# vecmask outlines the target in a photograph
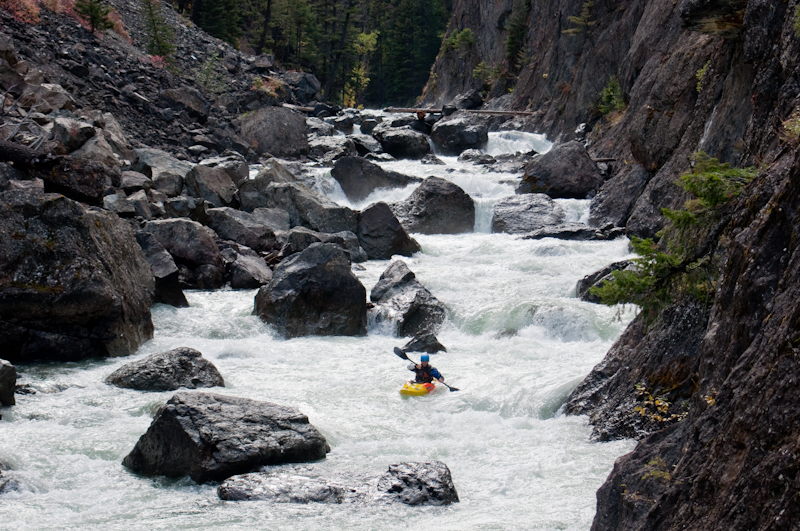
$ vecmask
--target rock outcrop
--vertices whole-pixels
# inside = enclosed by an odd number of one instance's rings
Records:
[[[411,256],[412,254],[421,250],[420,245],[412,238],[408,234],[387,204],[382,201],[371,205],[357,214],[357,229],[356,233],[361,246],[366,253],[369,259],[390,259],[395,255]]]
[[[150,311],[154,295],[153,274],[129,226],[114,214],[86,207],[63,196],[25,191],[0,192],[0,342],[3,346],[3,356],[11,362],[26,362],[39,359],[52,360],[76,360],[89,357],[129,355],[154,333]]]
[[[410,126],[396,127],[392,127],[387,124],[381,124],[373,130],[372,134],[380,143],[384,151],[396,158],[405,159],[421,159],[431,151],[429,143],[429,137],[425,134],[413,130]]]
[[[16,404],[14,395],[15,391],[17,375],[16,368],[6,360],[0,359],[0,406],[11,406]]]
[[[528,193],[543,193],[553,198],[573,198],[582,199],[594,196],[604,183],[604,179],[597,166],[591,159],[581,142],[573,141],[557,145],[545,154],[537,157],[525,167],[524,174],[522,181],[515,191],[519,194]]]
[[[106,378],[106,382],[118,387],[146,391],[167,391],[182,388],[194,389],[207,387],[224,386],[224,379],[214,365],[202,356],[199,351],[185,347],[180,347],[169,351],[153,354],[143,359],[132,362],[117,369]]]
[[[375,190],[381,188],[396,188],[406,186],[414,182],[420,182],[419,178],[411,177],[395,172],[384,170],[376,164],[359,157],[348,156],[338,159],[331,170],[332,177],[337,180],[348,199],[354,202],[361,201],[369,196]]]
[[[303,414],[292,408],[271,403],[207,393],[190,393],[182,392],[174,395],[157,413],[146,433],[141,437],[131,452],[123,460],[122,464],[138,474],[177,477],[188,475],[199,483],[223,480],[231,476],[252,471],[262,466],[323,459],[330,448],[325,439]]]
[[[307,127],[303,116],[288,109],[280,107],[265,107],[251,114],[247,114],[241,117],[238,122],[241,132],[241,136],[258,155],[268,154],[279,157],[296,157],[307,154],[310,150],[307,135]]]
[[[385,504],[400,503],[413,506],[443,506],[458,502],[459,498],[452,480],[449,468],[441,461],[405,462],[390,465],[387,472],[380,477],[357,480],[351,477],[331,479],[321,477],[308,470],[271,473],[260,472],[232,477],[223,482],[218,489],[218,494],[221,499],[235,501],[269,501],[275,503],[332,503]]]
[[[375,319],[378,323],[386,321],[395,323],[395,331],[399,337],[418,336],[428,333],[434,333],[445,319],[446,309],[442,303],[437,299],[416,279],[415,275],[404,262],[399,260],[394,262],[382,273],[378,282],[371,291],[370,298],[375,307],[372,311]]]
[[[438,149],[445,155],[460,155],[465,149],[485,149],[488,139],[489,123],[483,118],[463,112],[459,112],[444,118],[433,125],[431,133],[431,138]]]
[[[276,267],[272,281],[260,289],[255,299],[255,313],[264,321],[275,326],[281,335],[288,338],[309,335],[365,335],[367,318],[366,290],[351,271],[351,262],[346,252],[336,245],[328,243],[314,243],[304,250],[285,259]]]
[[[392,203],[390,207],[408,233],[438,234],[457,234],[473,231],[475,220],[475,206],[471,197],[462,189],[454,183],[438,177],[428,177],[423,182],[405,201],[398,203]]]

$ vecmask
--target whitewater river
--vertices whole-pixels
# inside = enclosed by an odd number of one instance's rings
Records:
[[[369,530],[429,528],[447,530],[589,530],[595,511],[595,493],[610,471],[616,457],[633,449],[633,442],[590,443],[587,419],[557,413],[568,394],[601,358],[634,315],[577,300],[573,293],[577,279],[628,254],[627,239],[608,242],[528,241],[489,232],[492,204],[513,191],[512,177],[444,157],[446,167],[407,162],[383,163],[384,167],[421,176],[435,174],[456,182],[476,200],[478,215],[475,233],[452,236],[415,235],[423,251],[405,260],[423,284],[448,307],[449,317],[438,337],[449,351],[430,357],[458,393],[441,388],[425,398],[402,398],[397,390],[411,374],[391,349],[407,341],[373,325],[366,337],[280,339],[252,313],[255,291],[187,292],[191,308],[153,307],[155,337],[129,358],[19,367],[20,381],[39,392],[17,396],[17,406],[3,409],[0,424],[0,458],[11,466],[15,489],[0,496],[0,529],[153,530],[160,529]],[[392,462],[439,459],[449,465],[461,502],[447,507],[301,505],[219,501],[215,484],[197,485],[187,479],[144,478],[131,473],[119,464],[150,424],[154,410],[174,394],[122,390],[102,383],[107,374],[133,359],[180,346],[197,348],[220,369],[227,385],[212,392],[291,405],[306,414],[331,445],[327,459],[308,465],[324,474],[380,475]],[[494,137],[488,149],[494,153],[541,145],[542,138],[520,134]],[[369,292],[390,261],[369,261],[355,272]],[[562,200],[571,220],[586,219],[588,201]],[[378,199],[403,199],[413,188],[371,196],[356,209]],[[341,192],[334,189],[331,198],[348,205]],[[325,188],[331,190],[329,176],[320,175]]]

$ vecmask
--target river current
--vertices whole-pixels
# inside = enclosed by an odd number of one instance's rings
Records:
[[[36,390],[36,394],[17,395],[17,406],[2,409],[0,425],[0,459],[10,465],[14,488],[0,496],[0,529],[160,530],[188,529],[277,530],[416,530],[428,527],[444,530],[589,530],[595,511],[595,494],[618,456],[633,449],[633,442],[590,443],[586,417],[567,417],[558,412],[568,394],[603,356],[634,314],[580,301],[574,295],[575,282],[588,273],[628,255],[628,241],[577,242],[548,239],[532,241],[490,232],[491,210],[498,198],[513,194],[515,177],[442,156],[446,166],[427,166],[407,161],[381,163],[384,168],[419,176],[438,175],[457,183],[475,199],[478,213],[474,233],[459,235],[415,235],[423,250],[405,261],[421,282],[448,307],[449,316],[437,338],[449,349],[430,358],[458,393],[441,387],[427,397],[402,398],[397,390],[411,374],[391,349],[407,342],[372,322],[367,337],[279,339],[271,328],[252,315],[254,291],[187,292],[190,308],[153,307],[154,337],[132,357],[19,366],[19,382]],[[214,484],[198,485],[188,479],[145,478],[130,473],[120,462],[150,425],[154,411],[174,393],[146,393],[115,388],[102,382],[113,370],[135,359],[180,346],[197,348],[219,368],[227,385],[210,391],[298,407],[327,439],[332,449],[325,460],[306,465],[322,476],[379,475],[393,462],[437,459],[449,465],[461,502],[445,507],[307,505],[220,501]],[[401,200],[415,188],[377,192],[360,204],[350,205],[327,172],[319,171],[320,187],[336,201],[358,209],[376,200]],[[486,151],[493,154],[542,146],[541,136],[494,133]],[[369,292],[390,261],[370,261],[354,270]],[[588,217],[588,200],[558,200],[573,222]]]

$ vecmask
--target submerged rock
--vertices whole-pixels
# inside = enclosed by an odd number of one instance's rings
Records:
[[[214,365],[203,357],[199,351],[185,347],[180,347],[169,351],[153,354],[145,358],[122,366],[107,377],[106,382],[118,387],[146,391],[161,391],[176,390],[182,387],[192,389],[205,387],[224,386],[224,380]]]
[[[66,361],[98,356],[129,355],[154,334],[150,311],[154,295],[153,274],[128,224],[115,215],[101,210],[88,208],[63,196],[32,191],[0,192],[0,342],[4,358],[14,362],[41,359]]]
[[[374,310],[376,322],[391,321],[396,322],[396,334],[401,337],[422,335],[427,332],[435,332],[444,320],[446,313],[444,305],[437,299],[416,279],[414,274],[403,261],[395,261],[382,273],[380,279],[371,292],[370,299],[375,306]]]
[[[330,449],[325,439],[303,414],[293,408],[254,400],[207,393],[193,393],[179,392],[159,409],[146,433],[139,439],[134,448],[123,460],[123,465],[140,474],[173,477],[189,476],[199,483],[223,480],[233,475],[249,472],[262,466],[322,459]]]
[[[445,506],[459,501],[449,468],[441,461],[405,462],[390,465],[387,472],[380,477],[355,479],[351,477],[331,479],[320,477],[312,470],[294,470],[290,472],[259,472],[231,477],[220,485],[217,492],[221,499],[235,501],[267,501],[275,503],[329,503],[386,504],[399,503],[415,506]]]
[[[351,262],[346,252],[336,245],[328,243],[314,243],[304,250],[282,261],[276,268],[271,282],[260,289],[255,299],[255,313],[264,321],[275,326],[280,334],[287,338],[311,335],[366,335],[366,290],[351,270]]]
[[[431,354],[433,354],[441,351],[446,352],[447,350],[438,340],[432,332],[426,330],[416,335],[401,348],[405,352],[425,352]]]
[[[544,194],[524,194],[504,198],[497,202],[494,208],[492,219],[492,232],[497,233],[524,234],[544,228],[562,224],[565,219],[565,212],[550,197]]]

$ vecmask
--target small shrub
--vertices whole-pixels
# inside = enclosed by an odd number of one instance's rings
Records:
[[[563,34],[572,36],[576,36],[583,32],[590,27],[596,24],[596,21],[590,20],[591,16],[590,10],[594,4],[594,0],[587,0],[583,3],[580,15],[567,17],[568,19],[573,25],[573,27],[562,31]]]
[[[793,27],[795,31],[796,36],[800,37],[800,5],[796,5],[794,13]]]
[[[142,0],[142,5],[145,18],[145,33],[147,34],[146,49],[150,55],[163,57],[168,64],[172,63],[175,50],[174,38],[174,32],[171,26],[168,25],[159,0]]]
[[[505,43],[505,57],[511,70],[517,70],[523,66],[525,55],[523,46],[527,29],[526,21],[530,7],[530,3],[526,0],[516,0],[512,9],[512,13],[508,29],[508,34]]]
[[[699,94],[702,89],[702,84],[706,73],[711,61],[710,60],[705,63],[703,67],[697,70],[696,74],[697,82],[696,89]]]
[[[614,111],[624,111],[625,105],[621,85],[615,76],[612,76],[600,93],[600,101],[598,105],[598,108],[602,114],[606,115]]]
[[[669,483],[672,478],[668,466],[662,458],[657,457],[646,464],[648,471],[641,479],[645,480],[650,478],[659,480],[665,483]]]
[[[800,138],[800,106],[797,106],[788,119],[782,122],[782,128],[783,130],[782,139],[787,142],[793,145],[797,145]]]
[[[469,28],[465,28],[460,31],[454,31],[443,41],[442,48],[445,53],[456,51],[459,55],[463,55],[470,48],[475,45],[476,39],[473,31]]]
[[[218,52],[214,52],[199,68],[195,75],[195,79],[196,83],[203,87],[207,92],[214,93],[219,93],[223,92],[227,89],[227,85],[224,80],[222,75],[218,72],[218,68],[221,62]]]
[[[35,0],[0,0],[0,6],[10,14],[16,21],[32,24],[38,23],[39,20],[40,10],[39,6]]]
[[[108,15],[108,20],[111,21],[113,25],[111,29],[129,43],[132,43],[132,40],[130,36],[125,27],[121,17],[118,12],[113,8]]]
[[[255,77],[251,89],[263,92],[272,97],[279,98],[284,98],[287,94],[287,88],[285,83],[281,80],[270,76],[264,77]]]
[[[99,0],[75,0],[74,9],[77,14],[89,24],[90,30],[93,33],[110,29],[115,25],[108,17],[112,9],[105,5]]]

